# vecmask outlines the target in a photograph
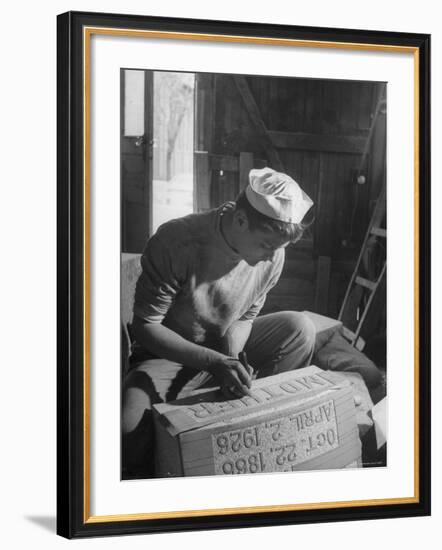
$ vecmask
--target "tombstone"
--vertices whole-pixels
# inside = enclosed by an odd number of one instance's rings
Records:
[[[304,470],[335,469],[361,466],[361,445],[359,437],[353,388],[349,381],[334,373],[312,366],[306,368],[256,380],[252,384],[251,395],[239,399],[225,400],[219,391],[206,391],[185,399],[154,405],[156,439],[156,469],[158,477],[183,476],[249,474]]]

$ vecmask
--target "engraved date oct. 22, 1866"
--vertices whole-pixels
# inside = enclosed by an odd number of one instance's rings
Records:
[[[323,454],[337,447],[339,443],[335,411],[333,400],[320,405],[292,414],[243,428],[219,433],[212,435],[212,442],[216,474],[250,474],[262,472],[290,471],[296,468],[299,464]]]

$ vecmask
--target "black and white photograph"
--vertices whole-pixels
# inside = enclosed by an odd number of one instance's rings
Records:
[[[431,401],[430,362],[430,35],[372,26],[352,28],[315,24],[209,20],[190,14],[179,17],[67,11],[57,19],[57,533],[66,538],[292,525],[317,529],[317,524],[430,515]],[[348,540],[361,540],[360,532],[346,530]]]
[[[438,2],[400,3],[377,0],[362,5],[348,0],[301,2],[106,0],[22,1],[5,3],[2,32],[2,230],[2,509],[1,541],[4,549],[59,550],[88,548],[186,550],[354,549],[435,547],[442,524],[442,396],[442,350],[437,344],[442,328],[442,214],[442,100],[442,28]]]
[[[298,471],[388,467],[387,442],[387,224],[386,215],[388,82],[152,70],[127,67],[120,70],[121,266],[121,480],[195,476],[273,474]]]

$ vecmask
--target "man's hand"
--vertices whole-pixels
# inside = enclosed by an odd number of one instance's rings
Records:
[[[242,364],[240,360],[232,357],[225,357],[212,364],[208,369],[217,382],[224,396],[230,399],[240,397],[251,394],[249,389],[251,386],[253,369],[247,364]]]
[[[253,370],[246,360],[242,362],[229,354],[219,352],[193,343],[188,341],[170,329],[159,323],[148,324],[135,316],[132,328],[135,338],[139,343],[159,357],[185,365],[190,365],[196,369],[210,372],[218,383],[225,396],[230,399],[241,397],[248,394],[251,383]]]

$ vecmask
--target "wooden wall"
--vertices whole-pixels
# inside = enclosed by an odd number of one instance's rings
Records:
[[[385,104],[385,83],[203,74],[196,74],[195,79],[195,121],[194,205],[196,210],[203,211],[235,198],[246,185],[249,169],[269,166],[286,172],[296,179],[314,201],[314,221],[301,242],[289,248],[283,277],[266,301],[265,311],[308,309],[333,316],[337,315],[365,233],[368,221],[385,178],[386,111]],[[151,216],[152,144],[152,71],[146,71],[146,133],[142,140],[122,136],[122,251],[140,253],[150,231]],[[365,177],[364,183],[357,183],[360,175]]]
[[[197,75],[196,113],[196,168],[196,202],[199,210],[215,207],[227,200],[233,200],[246,183],[246,175],[250,168],[268,166],[284,171],[296,179],[315,203],[315,221],[303,242],[289,249],[286,269],[279,284],[267,301],[266,311],[279,310],[284,306],[295,309],[310,309],[336,316],[350,275],[359,251],[373,207],[385,177],[385,108],[376,108],[386,92],[384,83],[265,77],[237,77],[230,75]],[[357,183],[359,175],[365,176],[365,183]]]
[[[144,71],[145,86],[144,93],[144,121],[145,135],[126,137],[123,128],[124,106],[124,93],[125,71],[121,70],[120,100],[120,113],[121,119],[120,144],[121,208],[121,252],[138,253],[142,251],[150,231],[151,209],[151,187],[150,182],[152,175],[152,153],[151,149],[152,135],[152,124],[147,115],[152,112],[153,97],[152,92],[152,71]]]

